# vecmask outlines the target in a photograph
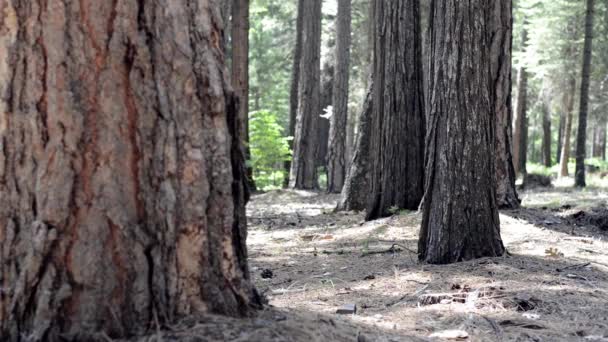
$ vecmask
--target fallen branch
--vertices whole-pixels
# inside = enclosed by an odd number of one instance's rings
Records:
[[[414,254],[418,253],[400,244],[398,244],[394,243],[390,248],[386,250],[370,251],[362,253],[361,257],[365,257],[370,255],[381,254],[394,253],[398,253],[404,250]],[[401,249],[397,248],[395,247],[400,247]]]
[[[569,270],[583,268],[588,266],[592,263],[588,262],[586,263],[584,263],[567,266],[563,268],[557,268],[556,271],[558,272],[562,272],[566,270]]]

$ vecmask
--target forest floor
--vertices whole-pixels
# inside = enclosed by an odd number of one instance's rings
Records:
[[[416,253],[420,215],[415,212],[400,212],[389,218],[364,223],[361,213],[333,211],[339,196],[311,192],[282,190],[255,195],[248,206],[249,226],[248,246],[252,276],[258,289],[269,300],[270,308],[264,313],[266,334],[287,341],[423,341],[432,340],[511,341],[608,341],[608,190],[600,187],[576,191],[566,183],[555,187],[521,192],[524,209],[503,211],[500,216],[502,237],[509,254],[499,258],[488,258],[449,265],[431,265],[418,263]],[[356,314],[338,314],[337,310],[347,304],[356,304]]]

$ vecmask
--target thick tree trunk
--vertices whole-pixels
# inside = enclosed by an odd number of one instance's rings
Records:
[[[586,0],[587,6],[585,24],[585,40],[584,47],[580,98],[580,104],[578,128],[576,152],[576,160],[575,183],[577,187],[586,187],[585,174],[585,169],[587,122],[589,99],[589,93],[591,66],[593,34],[594,10],[595,0]]]
[[[492,0],[459,1],[455,0],[433,0],[432,4],[430,44],[431,63],[429,132],[427,136],[425,191],[422,207],[423,216],[418,250],[420,260],[432,263],[448,263],[488,256],[500,256],[505,252],[500,235],[499,215],[496,202],[495,161],[495,133],[496,117],[493,98],[494,89],[491,85],[490,59],[491,51],[490,38],[492,15],[496,15]]]
[[[297,118],[298,98],[300,75],[300,64],[302,56],[302,42],[303,38],[302,33],[303,30],[304,0],[298,0],[297,7],[296,34],[295,45],[293,55],[292,76],[290,88],[289,122],[289,137],[295,137],[295,130]],[[289,185],[291,166],[291,161],[289,160],[284,162],[285,176],[284,186],[287,187]],[[292,151],[294,146],[293,140],[289,140],[289,146]]]
[[[376,28],[374,48],[374,85],[372,113],[370,188],[370,196],[366,214],[368,220],[390,215],[393,208],[418,209],[423,192],[425,117],[424,107],[420,31],[419,0],[402,0],[390,1],[376,0],[375,7]]]
[[[373,104],[373,81],[370,80],[367,93],[358,122],[358,133],[352,158],[338,205],[336,210],[351,211],[361,211],[365,209],[368,201],[369,191],[370,148],[372,112]]]
[[[517,176],[521,174],[525,175],[526,171],[527,151],[527,131],[526,127],[527,117],[527,92],[528,74],[525,66],[520,66],[518,71],[516,108],[514,122],[514,129],[513,162]],[[522,31],[522,43],[525,47],[528,41],[528,34],[525,28]]]
[[[562,148],[563,136],[565,128],[565,117],[563,113],[560,113],[559,126],[558,136],[556,154],[556,160],[559,165],[560,162]]]
[[[566,177],[569,175],[568,166],[570,156],[571,142],[570,144],[571,137],[572,125],[574,102],[574,93],[576,86],[576,81],[573,76],[568,76],[569,78],[568,84],[564,94],[564,108],[566,112],[565,117],[564,130],[561,155],[560,158],[560,168],[559,177]]]
[[[257,301],[246,264],[243,170],[243,158],[236,134],[238,121],[228,83],[221,43],[222,25],[218,2],[69,1],[29,2],[3,0],[0,15],[0,138],[0,288],[0,339],[4,341],[37,340],[92,340],[102,332],[112,338],[132,336],[155,326],[155,316],[163,325],[192,314],[209,312],[244,316]]]
[[[338,0],[338,13],[336,21],[336,41],[335,64],[333,87],[333,113],[331,117],[331,122],[329,136],[327,165],[328,163],[328,192],[333,193],[340,193],[344,185],[346,170],[346,139],[348,112],[348,99],[349,77],[351,32],[351,0]]]
[[[248,118],[249,110],[249,0],[234,0],[232,8],[232,63],[231,72],[232,84],[235,94],[239,100],[238,104],[239,122],[239,137],[244,148],[244,153],[246,160],[250,160],[251,155],[249,145],[249,122]],[[251,166],[247,166],[246,173],[250,189],[255,191],[255,183],[253,177],[253,170]]]
[[[290,177],[290,187],[298,189],[317,189],[316,166],[317,141],[315,137],[320,110],[320,56],[321,34],[321,0],[306,0],[303,5],[302,18],[303,25],[302,32],[302,52],[300,64],[297,116],[295,130],[293,156]]]
[[[543,129],[542,146],[542,162],[545,167],[552,167],[551,140],[551,118],[549,105],[544,98],[542,105],[542,125]]]
[[[521,202],[518,197],[515,185],[516,180],[512,157],[512,147],[513,143],[512,130],[512,86],[511,82],[512,66],[512,1],[493,1],[492,23],[491,60],[492,83],[495,89],[496,135],[496,156],[497,205],[503,209],[515,209],[519,207]]]

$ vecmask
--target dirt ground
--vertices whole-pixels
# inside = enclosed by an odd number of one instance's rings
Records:
[[[248,240],[250,263],[256,287],[268,298],[271,309],[265,313],[268,321],[285,321],[283,329],[296,329],[288,332],[268,322],[278,341],[424,341],[459,340],[484,341],[608,341],[608,226],[602,224],[608,195],[604,188],[579,191],[563,187],[521,193],[525,209],[501,212],[502,237],[510,255],[441,266],[419,264],[415,255],[420,217],[416,212],[398,212],[393,217],[365,223],[360,213],[333,213],[338,196],[301,191],[277,191],[254,196],[248,206],[249,228]],[[356,304],[356,314],[336,314],[337,309],[347,304]],[[248,336],[246,340],[266,340]]]

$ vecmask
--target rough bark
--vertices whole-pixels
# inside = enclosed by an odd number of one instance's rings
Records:
[[[365,217],[369,220],[393,214],[392,208],[418,209],[423,192],[425,120],[421,52],[419,0],[382,1],[375,0],[375,27],[373,88],[372,127],[370,153],[371,160],[369,201]]]
[[[361,211],[366,208],[369,191],[370,146],[371,130],[371,120],[373,104],[373,81],[370,79],[367,93],[358,122],[358,133],[352,158],[338,205],[336,210],[351,211]]]
[[[491,62],[492,84],[494,88],[496,120],[496,161],[497,203],[500,209],[515,209],[519,207],[521,202],[516,191],[515,182],[516,178],[512,155],[513,138],[512,133],[512,86],[511,81],[512,71],[512,1],[493,1],[493,10],[491,18]]]
[[[450,263],[481,257],[503,255],[504,247],[500,236],[499,217],[496,201],[495,160],[495,131],[496,119],[491,82],[491,42],[490,38],[492,9],[492,0],[432,0],[430,26],[430,70],[429,130],[427,137],[425,192],[422,207],[423,216],[418,250],[420,260],[431,263]]]
[[[514,141],[513,150],[513,162],[517,176],[521,174],[525,175],[526,171],[527,151],[527,131],[526,127],[527,117],[527,95],[528,89],[527,85],[528,81],[528,73],[526,68],[523,64],[518,70],[516,108],[514,122],[514,130],[513,137]],[[525,47],[528,41],[528,33],[525,27],[522,31],[522,43]]]
[[[593,29],[595,0],[586,0],[585,33],[581,84],[580,97],[580,103],[576,152],[575,187],[586,187],[585,174],[585,165],[587,133],[587,121],[589,101],[589,93],[592,55]]]
[[[546,99],[544,99],[541,105],[542,115],[542,126],[543,130],[542,145],[542,161],[544,166],[548,167],[552,166],[551,141],[551,117],[549,105]]]
[[[292,76],[290,88],[289,120],[289,137],[295,137],[295,130],[297,118],[298,98],[300,75],[300,64],[302,56],[302,44],[303,18],[304,12],[303,8],[305,0],[298,0],[297,7],[296,34],[295,45],[293,55]],[[289,184],[291,168],[291,159],[284,162],[285,173],[286,177],[285,178],[284,185],[286,188]],[[292,151],[293,149],[293,140],[289,140],[289,146]]]
[[[297,115],[295,130],[293,154],[290,176],[290,187],[298,189],[317,189],[316,168],[317,142],[315,138],[319,114],[321,114],[320,103],[320,57],[321,35],[321,0],[306,0],[302,8],[302,51],[300,63]]]
[[[576,86],[576,80],[570,74],[567,87],[563,96],[563,106],[566,113],[565,116],[564,130],[560,160],[560,168],[559,177],[566,177],[569,175],[568,166],[569,158],[570,158],[572,122],[573,117],[574,99],[574,93]]]
[[[328,166],[328,192],[333,193],[340,193],[344,185],[346,170],[346,140],[347,130],[348,108],[349,71],[350,63],[351,27],[351,0],[338,0],[338,14],[336,20],[336,42],[335,63],[333,87],[333,112],[331,119],[329,135],[327,164]]]
[[[219,2],[201,0],[161,2],[127,1],[26,1],[4,0],[0,5],[0,200],[0,341],[91,341],[104,334],[112,338],[128,337],[160,324],[169,324],[187,315],[209,312],[245,316],[258,301],[250,281],[246,260],[244,204],[247,196],[243,183],[243,158],[236,134],[238,122],[224,63]]]
[[[234,92],[238,99],[239,131],[238,136],[244,149],[244,153],[246,160],[250,160],[251,155],[249,145],[249,122],[248,118],[249,108],[249,0],[233,0],[232,11],[232,28],[231,79]],[[255,183],[253,177],[253,170],[250,165],[246,169],[248,184],[251,190],[255,190]]]

